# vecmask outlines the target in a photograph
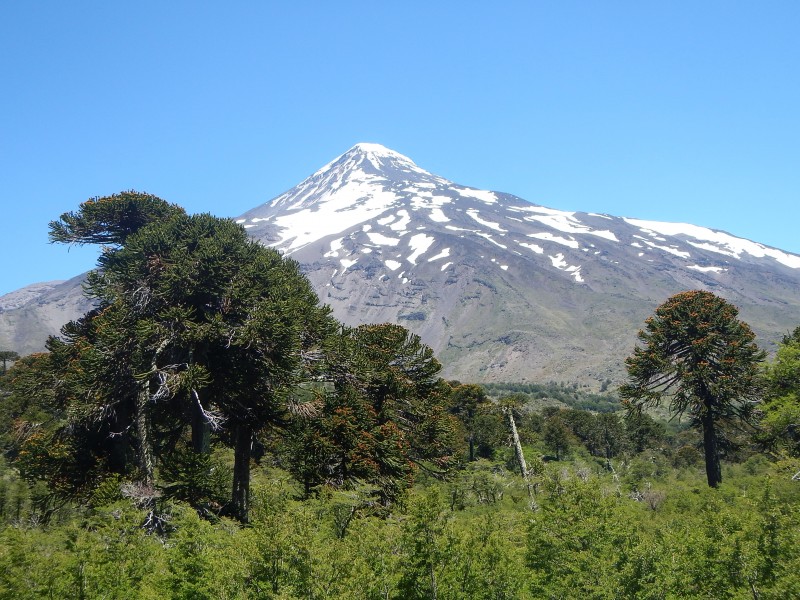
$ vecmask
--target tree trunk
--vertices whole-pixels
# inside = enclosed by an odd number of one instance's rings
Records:
[[[722,480],[721,469],[715,426],[711,412],[707,409],[701,420],[703,431],[705,460],[708,485],[713,488],[718,487]]]
[[[471,431],[468,436],[469,452],[469,461],[472,462],[475,460],[474,445],[474,435]]]
[[[147,417],[147,405],[150,399],[149,384],[149,379],[145,378],[140,384],[137,394],[135,421],[135,425],[138,438],[138,461],[142,476],[142,483],[150,487],[153,483],[154,477],[153,473],[154,469],[154,462]]]
[[[232,502],[234,515],[243,523],[248,523],[250,480],[250,463],[252,448],[253,429],[248,425],[238,423],[235,428],[233,487],[232,492]]]
[[[521,475],[526,485],[529,497],[532,497],[532,490],[529,481],[527,465],[513,415],[513,411],[509,408],[506,408],[505,411],[507,416],[510,429],[516,457],[520,470]]]
[[[210,440],[211,426],[205,413],[206,407],[203,399],[202,390],[194,395],[191,413],[191,438],[193,451],[200,454],[210,454]]]

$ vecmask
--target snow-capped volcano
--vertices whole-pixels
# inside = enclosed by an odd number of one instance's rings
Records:
[[[511,195],[461,186],[418,167],[411,159],[377,144],[361,142],[292,189],[237,219],[252,235],[290,255],[319,241],[336,236],[325,255],[340,257],[344,264],[354,259],[341,256],[346,240],[355,243],[357,229],[366,234],[362,247],[387,255],[384,264],[393,272],[400,258],[413,265],[443,236],[478,236],[500,249],[520,256],[535,254],[548,258],[553,268],[568,272],[577,283],[582,283],[584,266],[604,259],[610,243],[631,250],[644,263],[656,263],[668,257],[674,266],[676,257],[685,263],[684,268],[707,273],[722,273],[729,268],[729,258],[740,260],[766,259],[793,269],[800,269],[800,257],[722,232],[688,224],[657,222],[595,214],[562,211],[535,205]],[[407,237],[407,244],[401,244],[402,238],[415,231],[424,232]],[[396,248],[409,248],[406,257]]]
[[[582,381],[590,385],[622,379],[623,361],[634,346],[636,333],[657,305],[673,294],[688,289],[709,289],[734,303],[768,349],[800,323],[800,256],[719,231],[689,224],[656,222],[595,213],[562,211],[533,204],[513,195],[463,186],[429,172],[404,155],[379,145],[362,143],[347,151],[291,189],[237,218],[251,236],[299,261],[324,303],[330,304],[338,318],[351,325],[369,322],[400,322],[423,337],[445,365],[445,375],[471,381]],[[46,336],[41,332],[56,333],[58,325],[74,317],[80,303],[65,300],[81,294],[78,280],[43,291],[28,290],[31,300],[20,306],[0,299],[0,342],[22,353],[40,349]]]
[[[254,237],[301,261],[324,302],[345,322],[401,321],[417,333],[440,354],[449,374],[476,379],[600,379],[617,377],[644,318],[669,295],[690,288],[712,289],[736,303],[769,345],[800,321],[800,257],[719,231],[687,224],[652,222],[603,214],[561,211],[533,204],[513,195],[459,185],[418,167],[410,158],[377,144],[357,144],[295,187],[236,219]]]

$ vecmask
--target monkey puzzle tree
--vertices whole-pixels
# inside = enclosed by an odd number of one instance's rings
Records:
[[[438,376],[441,367],[430,348],[421,343],[420,338],[399,325],[379,324],[347,329],[330,338],[325,357],[326,388],[320,397],[314,415],[296,422],[292,433],[286,440],[288,469],[303,482],[307,493],[321,483],[353,487],[361,483],[371,484],[382,502],[390,503],[407,487],[416,468],[422,468],[434,474],[442,474],[452,463],[455,443],[453,418],[446,412],[451,390]]]
[[[58,242],[111,244],[98,259],[99,270],[89,273],[87,290],[99,307],[77,323],[65,327],[65,341],[52,341],[52,346],[78,376],[70,379],[70,414],[78,421],[106,422],[120,416],[130,422],[130,426],[112,428],[119,440],[132,438],[138,454],[142,479],[146,484],[153,480],[154,449],[171,450],[189,427],[194,463],[209,455],[212,425],[235,450],[232,513],[246,522],[251,447],[254,434],[267,425],[284,425],[291,389],[303,377],[305,359],[332,325],[328,308],[319,306],[318,298],[296,263],[249,239],[241,225],[206,214],[188,215],[181,209],[149,195],[128,192],[83,203],[77,213],[65,213],[58,222],[51,223],[51,239]]]
[[[483,408],[489,404],[489,399],[482,386],[475,384],[460,384],[453,389],[451,405],[450,411],[462,422],[466,431],[469,452],[468,457],[470,462],[475,461],[475,426],[476,418]]]
[[[7,362],[13,362],[19,359],[20,357],[18,353],[13,351],[0,351],[0,361],[2,361],[2,374],[5,374],[7,370]]]
[[[161,405],[191,429],[192,449],[197,454],[209,454],[212,425],[234,448],[235,460],[231,510],[240,520],[247,521],[251,448],[254,434],[265,427],[284,424],[291,390],[304,376],[304,359],[331,326],[328,309],[323,307],[296,262],[282,258],[278,252],[250,240],[243,228],[232,221],[205,214],[188,216],[180,214],[161,222],[151,224],[127,238],[121,249],[102,255],[98,263],[104,270],[90,278],[90,290],[122,303],[136,322],[133,332],[147,356],[139,371],[155,379],[156,394],[165,389]],[[147,410],[156,410],[150,403]]]
[[[120,245],[124,244],[128,237],[150,223],[157,222],[185,212],[181,207],[166,202],[156,196],[131,190],[105,197],[92,198],[81,204],[77,212],[71,211],[62,214],[58,220],[49,222],[49,238],[51,243]]]
[[[702,431],[708,486],[717,487],[722,481],[719,444],[721,429],[726,425],[749,421],[753,416],[755,404],[761,397],[761,384],[759,364],[766,356],[754,342],[755,335],[747,324],[739,320],[737,308],[708,291],[687,291],[673,296],[656,309],[654,316],[647,319],[645,329],[638,333],[644,347],[637,346],[626,362],[629,380],[619,391],[628,411],[641,411],[642,407],[659,405],[665,398],[669,398],[670,410],[678,416],[688,413],[694,426]]]
[[[95,272],[88,275],[89,292],[98,306],[79,320],[67,324],[62,331],[64,339],[51,338],[48,342],[54,368],[58,370],[58,392],[64,404],[70,406],[72,426],[79,421],[98,424],[103,421],[117,421],[109,426],[117,447],[123,447],[134,439],[142,481],[149,485],[153,478],[152,444],[145,409],[149,401],[156,374],[152,372],[154,361],[139,333],[139,315],[129,310],[130,301],[139,299],[138,295],[117,294],[106,278],[110,271]],[[124,246],[128,240],[150,225],[186,215],[184,210],[153,195],[134,191],[128,191],[106,197],[92,198],[81,204],[78,211],[63,213],[58,220],[49,223],[51,243],[79,244],[104,244],[104,252],[99,261],[101,267],[108,267],[112,259]]]

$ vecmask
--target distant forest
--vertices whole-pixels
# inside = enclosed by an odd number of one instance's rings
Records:
[[[542,384],[532,383],[487,383],[481,384],[489,395],[500,397],[515,394],[524,394],[532,405],[545,404],[549,401],[559,403],[571,408],[599,412],[615,412],[620,410],[620,400],[617,394],[607,389],[611,381],[603,383],[600,393],[590,392],[576,383],[550,382]]]

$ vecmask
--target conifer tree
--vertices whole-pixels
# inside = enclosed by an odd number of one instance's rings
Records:
[[[450,410],[452,414],[456,415],[463,425],[466,430],[469,453],[468,458],[470,462],[475,461],[475,420],[481,410],[487,406],[489,399],[482,386],[474,384],[459,384],[453,390]]]
[[[19,359],[20,357],[18,353],[13,351],[5,351],[0,351],[0,361],[2,361],[2,374],[5,375],[7,370],[7,362],[13,362]]]
[[[447,412],[450,390],[448,385],[437,377],[440,367],[430,348],[422,344],[419,338],[398,325],[380,324],[344,329],[330,341],[326,349],[325,377],[330,387],[322,392],[313,414],[295,422],[292,434],[286,441],[289,468],[305,486],[307,492],[320,483],[351,487],[363,482],[373,486],[381,501],[387,503],[395,499],[407,486],[415,469],[421,467],[436,473],[444,472],[452,463],[454,451],[454,422]]]
[[[761,383],[759,365],[766,355],[754,342],[755,335],[747,324],[738,319],[738,309],[709,291],[687,291],[671,297],[655,311],[655,315],[647,319],[645,330],[639,332],[639,339],[643,342],[626,361],[630,381],[619,390],[628,411],[641,411],[642,407],[658,405],[668,397],[671,411],[678,415],[688,414],[692,420],[692,425],[702,431],[708,485],[716,488],[722,481],[720,462],[720,430],[725,424],[751,421],[756,403],[761,397]]]
[[[51,239],[58,242],[111,244],[98,259],[99,269],[88,276],[87,292],[99,306],[80,321],[64,327],[64,340],[51,340],[51,349],[64,373],[74,372],[65,391],[73,422],[102,424],[117,440],[135,444],[141,478],[146,484],[152,481],[156,454],[171,451],[184,428],[191,430],[191,449],[200,456],[209,453],[212,429],[234,447],[235,458],[231,513],[246,522],[251,450],[254,434],[266,426],[284,426],[292,388],[303,376],[306,360],[333,323],[295,262],[250,240],[243,228],[230,220],[204,215],[186,215],[183,210],[149,195],[128,192],[84,203],[77,213],[67,213],[51,225]]]

